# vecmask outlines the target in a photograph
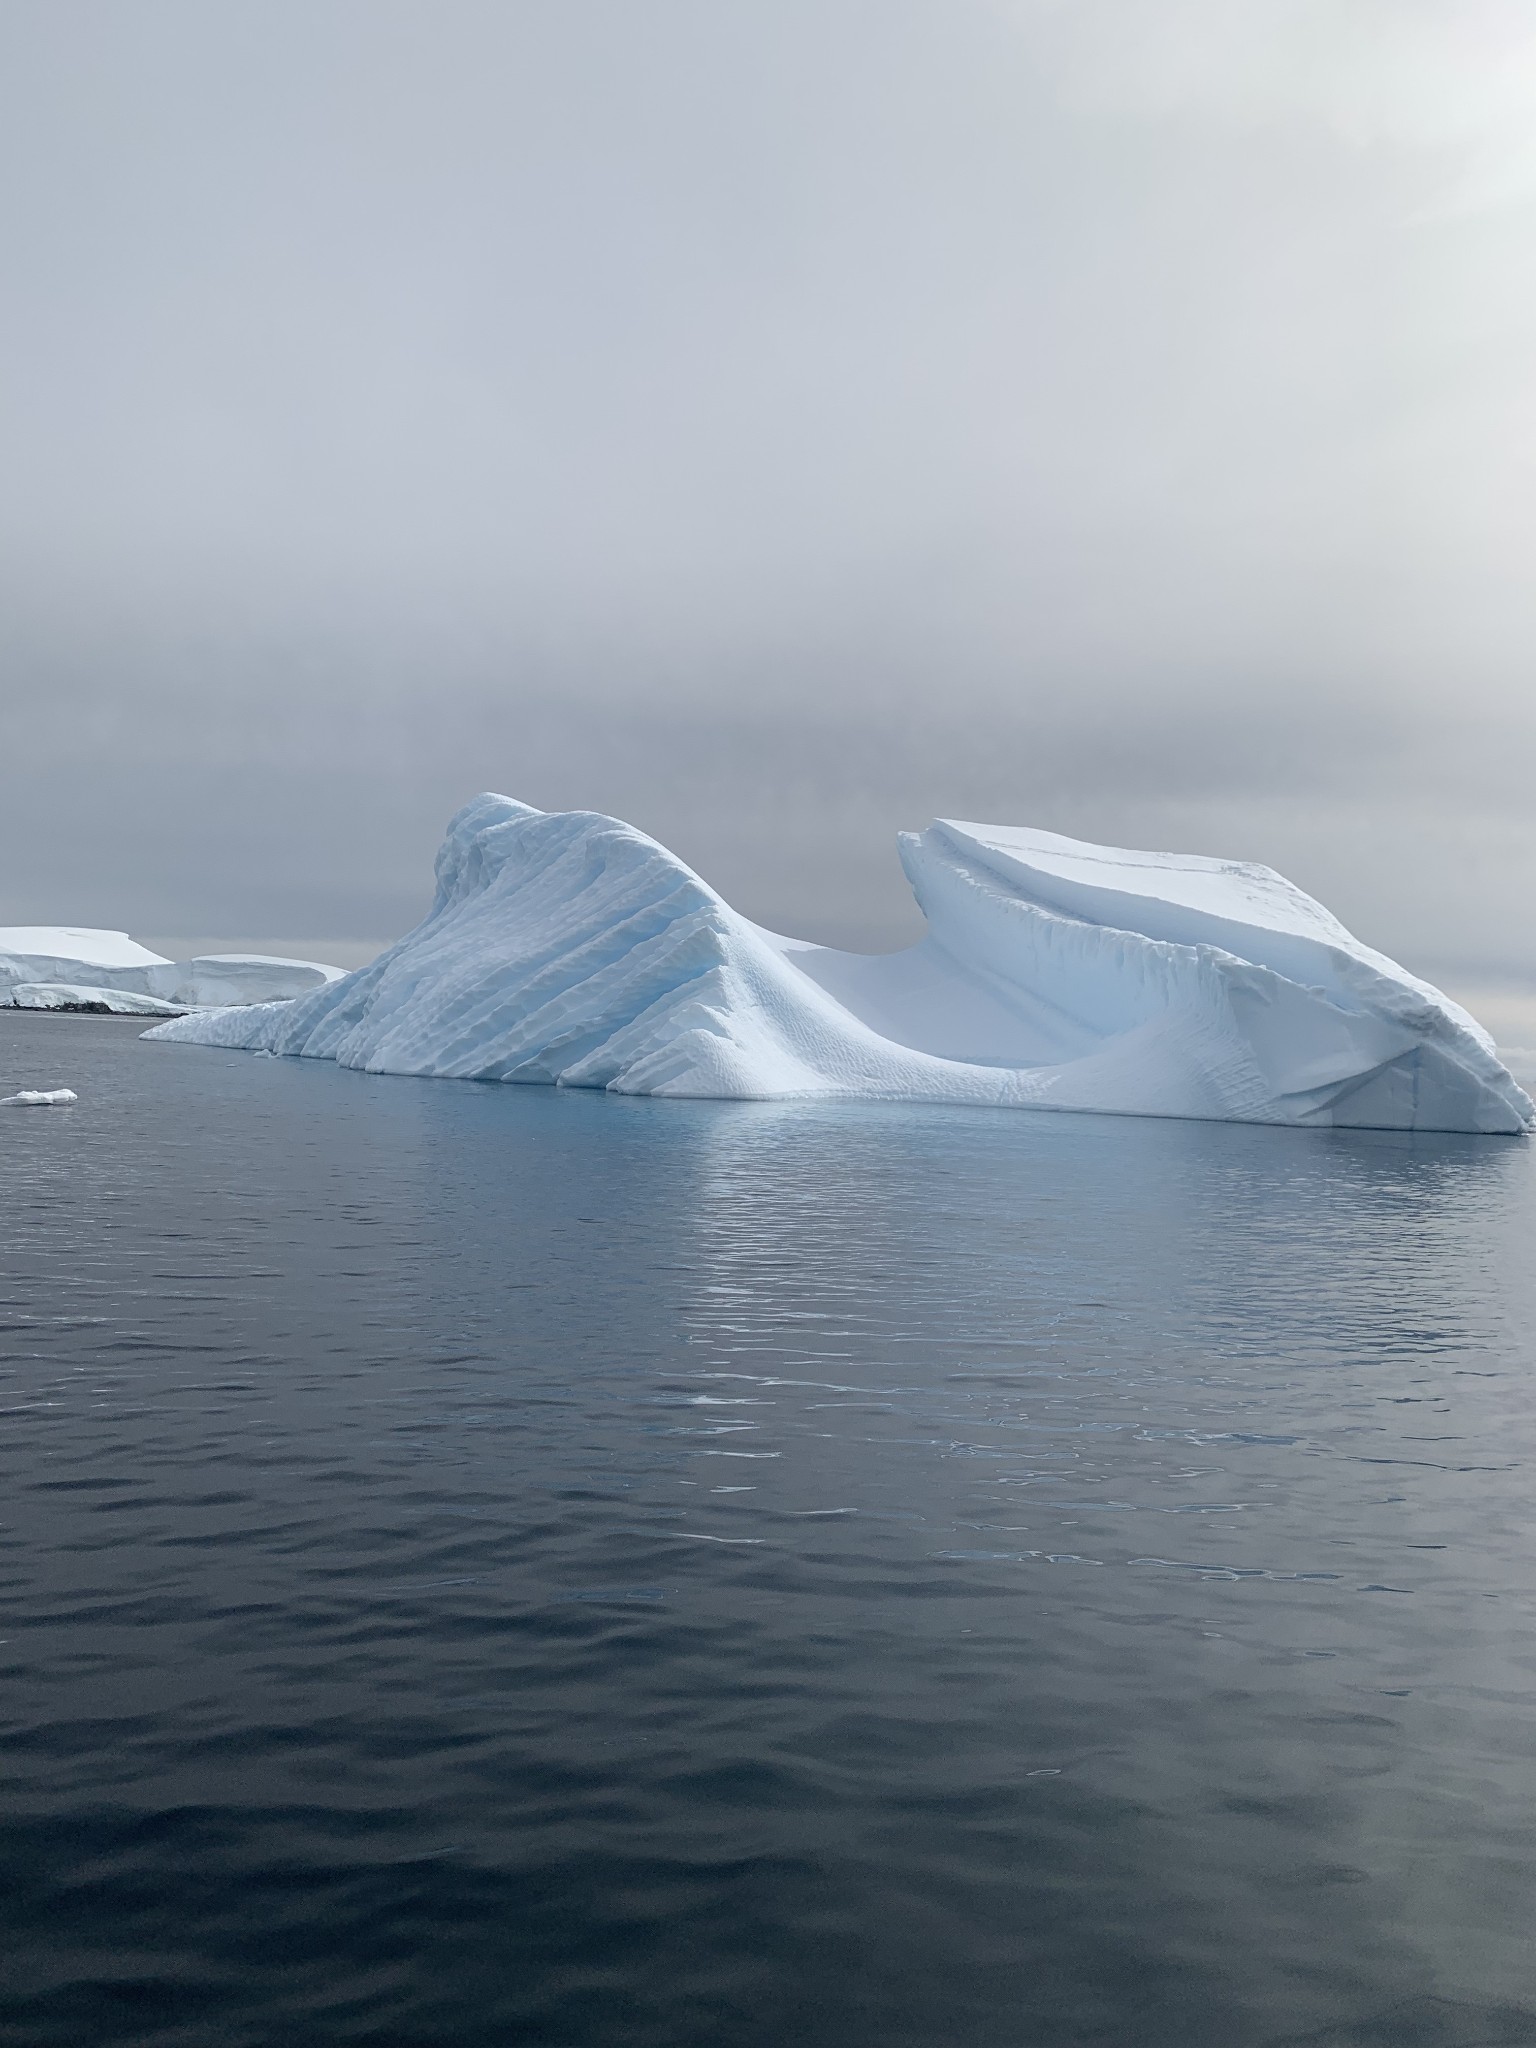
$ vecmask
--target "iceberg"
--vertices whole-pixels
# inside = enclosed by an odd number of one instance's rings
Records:
[[[163,999],[130,991],[76,983],[14,983],[6,992],[7,1005],[19,1009],[169,1017],[183,1015],[186,1007]]]
[[[342,977],[340,968],[264,955],[217,954],[174,963],[138,944],[125,933],[83,927],[0,927],[0,1006],[39,1009],[93,1009],[128,1014],[175,1014],[195,1008],[264,1003],[292,998]]]
[[[435,902],[422,924],[368,966],[285,1002],[169,1020],[146,1037],[332,1060],[367,1072],[560,1085],[659,1096],[734,1098],[872,1098],[1284,1124],[1518,1134],[1536,1122],[1536,1108],[1499,1061],[1490,1036],[1457,1004],[1355,939],[1328,911],[1270,869],[1250,863],[1095,846],[1041,830],[941,821],[899,839],[901,860],[929,928],[920,942],[895,955],[860,955],[767,932],[738,913],[669,850],[627,824],[590,812],[549,813],[487,793],[454,816],[437,860]]]

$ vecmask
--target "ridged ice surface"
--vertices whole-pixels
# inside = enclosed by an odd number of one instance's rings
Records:
[[[437,897],[425,922],[371,965],[293,1000],[169,1021],[153,1037],[319,1058],[374,1072],[604,1088],[623,1093],[724,1098],[869,1097],[1277,1123],[1520,1133],[1536,1115],[1476,1021],[1437,991],[1358,942],[1323,908],[1269,869],[1249,864],[1098,847],[1033,830],[941,822],[901,840],[902,861],[929,924],[926,938],[901,954],[865,957],[776,936],[739,915],[675,856],[636,829],[594,813],[543,813],[501,796],[482,795],[454,817],[437,861]]]

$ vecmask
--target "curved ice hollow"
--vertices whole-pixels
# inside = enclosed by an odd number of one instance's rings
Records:
[[[1294,1124],[1520,1133],[1536,1121],[1536,1109],[1498,1060],[1490,1037],[1456,1004],[1357,941],[1327,911],[1267,867],[1094,846],[1041,831],[941,821],[901,840],[901,858],[929,927],[921,942],[897,955],[856,955],[775,935],[749,922],[664,847],[628,825],[593,813],[545,814],[501,796],[482,795],[456,814],[437,859],[437,896],[425,922],[369,966],[288,1002],[186,1016],[147,1036],[334,1060],[373,1072],[470,1078],[694,1097],[864,1097]]]

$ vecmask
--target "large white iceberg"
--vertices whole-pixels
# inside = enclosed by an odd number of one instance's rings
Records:
[[[674,855],[635,828],[594,813],[546,814],[501,796],[481,795],[455,816],[437,860],[437,897],[424,923],[370,965],[286,1004],[189,1016],[154,1029],[148,1037],[323,1058],[372,1072],[553,1084],[667,1096],[882,1098],[1278,1123],[1520,1133],[1536,1115],[1477,1022],[1438,992],[1355,940],[1328,912],[1268,868],[1230,861],[1102,848],[1036,830],[940,822],[899,842],[929,933],[906,952],[868,957],[774,935],[739,915]]]
[[[147,949],[122,932],[87,928],[0,926],[0,1006],[59,1009],[101,1009],[134,1014],[163,1014],[203,1007],[264,1003],[292,998],[340,978],[340,968],[265,955],[218,954],[175,963]]]

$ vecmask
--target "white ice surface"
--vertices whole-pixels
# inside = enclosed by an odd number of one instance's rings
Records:
[[[309,962],[251,954],[214,954],[182,962],[168,961],[142,947],[122,933],[58,927],[0,927],[0,1004],[7,1003],[17,987],[59,986],[114,991],[159,999],[175,1011],[289,999],[340,978],[342,970]]]
[[[941,822],[901,839],[902,860],[929,925],[924,940],[895,956],[853,955],[768,933],[739,915],[676,857],[634,828],[592,813],[546,814],[487,794],[456,815],[438,857],[436,902],[423,924],[369,966],[289,1003],[185,1017],[149,1036],[336,1060],[368,1071],[556,1084],[648,1094],[729,1097],[872,1097],[1282,1123],[1519,1133],[1536,1113],[1467,1012],[1354,939],[1329,913],[1272,871],[1251,864],[1096,847],[1033,830]]]
[[[102,1010],[121,1015],[172,1017],[184,1014],[187,1006],[132,991],[91,985],[59,983],[16,983],[6,989],[0,988],[0,1007],[45,1011]]]
[[[166,964],[161,956],[140,945],[123,932],[90,928],[0,926],[0,956],[10,955],[69,960],[87,965],[110,968],[135,968]]]
[[[77,1093],[67,1088],[52,1090],[22,1090],[4,1098],[0,1098],[0,1107],[67,1106],[78,1101]]]

